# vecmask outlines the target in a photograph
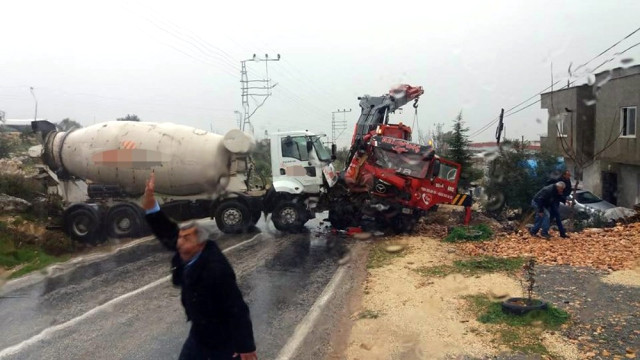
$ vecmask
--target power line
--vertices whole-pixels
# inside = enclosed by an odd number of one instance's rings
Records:
[[[539,100],[526,106],[525,107],[514,112],[510,112],[513,110],[532,99],[542,94],[563,80],[558,80],[543,90],[507,110],[504,118],[513,115],[526,109],[540,102],[542,100]],[[582,64],[575,69],[574,72],[586,66],[591,62],[613,48],[639,31],[640,31],[640,28],[638,28],[605,50],[588,61]],[[470,135],[468,136],[471,138],[479,135],[487,130],[499,121],[499,117],[497,117]],[[640,45],[640,42],[620,52],[615,54],[614,57],[604,62],[592,70],[593,72],[605,64],[613,60],[617,56],[622,54],[630,50],[635,47]],[[579,79],[575,79],[560,89],[568,88]]]
[[[579,66],[574,70],[574,72],[587,65],[592,61],[604,54],[619,44],[623,41],[627,39],[639,31],[640,31],[640,27],[639,27],[609,47],[588,61],[586,63]]]

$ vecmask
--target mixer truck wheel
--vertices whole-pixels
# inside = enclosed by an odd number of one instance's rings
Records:
[[[253,225],[251,213],[246,205],[236,200],[230,200],[219,205],[215,215],[215,220],[218,227],[221,231],[228,234],[245,232]]]
[[[303,206],[297,203],[290,201],[283,201],[276,205],[272,213],[272,220],[276,229],[286,232],[296,232],[303,229],[307,219]]]
[[[63,217],[63,226],[66,233],[74,240],[83,243],[92,244],[96,244],[106,239],[105,238],[101,228],[100,217],[97,210],[87,205],[77,205],[65,210]]]
[[[108,210],[106,218],[106,227],[108,236],[114,238],[131,238],[141,236],[144,228],[144,221],[141,211],[135,205],[129,204],[118,204],[113,206]]]

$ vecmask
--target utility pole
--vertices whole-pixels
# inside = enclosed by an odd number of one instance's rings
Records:
[[[339,110],[332,112],[332,143],[335,144],[337,139],[344,131],[347,127],[346,114],[352,111],[351,109],[347,110],[343,109],[344,110]],[[340,114],[341,112],[343,115],[343,120],[336,120],[335,114]],[[339,131],[338,135],[335,134]]]
[[[233,113],[237,115],[236,116],[237,125],[239,129],[242,129],[242,122],[243,117],[241,112],[236,110]]]
[[[499,122],[498,126],[496,130],[496,140],[498,147],[500,144],[502,133],[504,129],[504,125],[503,121],[504,117],[504,110],[502,107],[501,112],[499,118]]]
[[[37,119],[37,107],[38,105],[36,97],[34,93],[34,88],[32,87],[30,87],[30,91],[34,99],[35,103],[35,108],[34,121],[38,120]]]
[[[244,113],[243,116],[243,120],[240,128],[244,131],[247,126],[248,126],[252,134],[253,132],[253,127],[250,121],[251,116],[265,103],[267,99],[272,93],[271,91],[278,83],[272,84],[268,73],[268,64],[272,61],[280,61],[280,54],[277,54],[277,58],[270,58],[266,53],[264,58],[260,58],[255,54],[253,54],[253,58],[241,61],[241,88],[242,104]],[[259,62],[264,61],[266,74],[265,79],[257,80],[250,80],[248,76],[246,62]],[[251,112],[250,111],[249,97],[262,97],[263,99],[261,103]]]

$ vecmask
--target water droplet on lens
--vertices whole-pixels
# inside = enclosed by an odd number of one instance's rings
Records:
[[[624,58],[620,60],[620,63],[624,65],[631,65],[629,64],[633,63],[633,58]]]

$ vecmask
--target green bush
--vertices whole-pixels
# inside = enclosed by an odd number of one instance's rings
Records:
[[[35,197],[40,196],[45,192],[44,184],[34,179],[25,178],[21,175],[3,174],[0,177],[0,192],[5,194],[23,199],[31,202]]]

